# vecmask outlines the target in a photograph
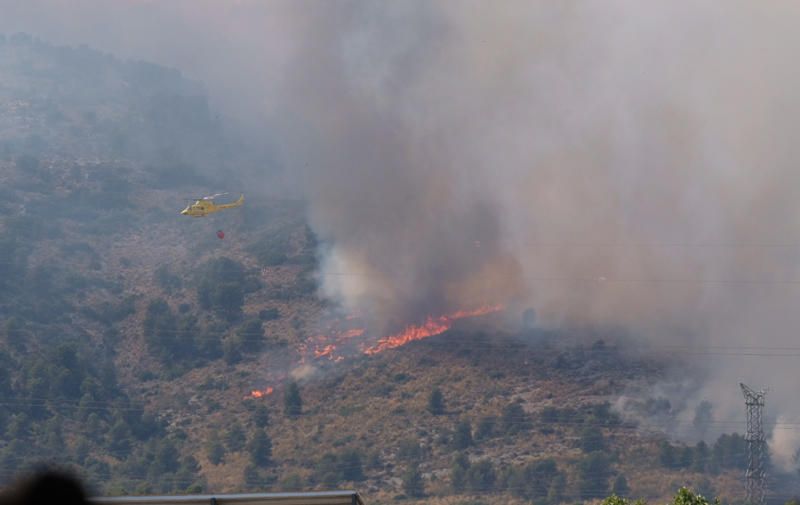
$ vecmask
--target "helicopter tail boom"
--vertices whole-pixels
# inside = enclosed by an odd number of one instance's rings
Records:
[[[242,194],[236,201],[228,204],[223,204],[217,205],[218,210],[219,209],[229,209],[239,207],[243,205],[244,201],[244,195]]]

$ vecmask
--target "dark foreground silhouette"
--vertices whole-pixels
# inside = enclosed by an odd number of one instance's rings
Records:
[[[81,505],[88,504],[86,494],[80,482],[75,478],[66,474],[52,471],[48,471],[25,478],[11,488],[0,494],[0,505]]]

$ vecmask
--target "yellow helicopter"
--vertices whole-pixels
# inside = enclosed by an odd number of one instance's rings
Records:
[[[194,203],[189,204],[180,214],[195,217],[203,217],[209,214],[215,213],[223,210],[235,208],[242,206],[244,202],[244,195],[242,195],[234,202],[226,204],[215,204],[214,199],[220,196],[226,195],[228,193],[221,193],[196,199],[194,199]]]

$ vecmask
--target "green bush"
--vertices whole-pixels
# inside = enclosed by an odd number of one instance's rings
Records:
[[[245,432],[241,425],[234,420],[230,425],[225,433],[225,443],[229,451],[236,452],[241,450],[245,447],[246,439]]]
[[[462,491],[465,489],[467,481],[467,473],[470,467],[470,463],[466,455],[461,453],[457,454],[452,463],[450,472],[451,476],[451,484],[453,491],[457,493]]]
[[[280,319],[280,313],[278,309],[274,308],[270,308],[268,309],[264,309],[259,312],[259,319],[265,322]]]
[[[345,450],[345,451],[338,456],[340,466],[342,469],[342,480],[356,482],[363,481],[365,478],[363,471],[363,467],[360,454],[357,450],[353,449]]]
[[[483,416],[478,422],[475,434],[475,439],[479,441],[486,440],[494,436],[495,428],[497,422],[495,417],[491,416]]]
[[[558,503],[564,490],[564,473],[559,470],[555,461],[549,458],[518,467],[512,468],[508,475],[506,484],[509,490],[515,495],[532,501],[550,503]]]
[[[398,449],[398,458],[403,461],[408,462],[418,462],[422,456],[422,450],[417,440],[413,438],[407,438],[400,441]]]
[[[206,310],[214,310],[229,320],[234,320],[240,317],[242,310],[247,282],[247,275],[243,265],[229,258],[224,257],[208,261],[200,270],[200,275],[197,285],[198,300],[201,307]]]
[[[245,321],[240,327],[237,333],[244,343],[244,350],[247,352],[256,352],[263,348],[265,341],[265,336],[263,322],[259,319],[253,318]]]
[[[458,423],[454,431],[452,441],[452,447],[457,450],[462,450],[472,446],[473,442],[471,424],[465,420]]]
[[[146,343],[151,354],[161,359],[170,371],[180,370],[179,366],[183,366],[187,364],[200,365],[206,360],[220,358],[222,351],[219,339],[213,332],[199,329],[195,316],[188,314],[184,314],[180,317],[176,316],[166,302],[162,299],[157,299],[150,302],[146,310],[143,328]]]
[[[275,231],[267,235],[248,248],[249,252],[254,255],[261,265],[266,266],[276,266],[284,264],[288,261],[291,250],[291,245],[290,228]]]
[[[283,491],[288,492],[297,492],[302,491],[305,487],[304,481],[301,475],[294,473],[289,473],[282,479],[280,483],[280,487]]]
[[[595,452],[587,455],[578,463],[578,485],[580,498],[586,500],[595,499],[604,496],[608,493],[608,481],[611,474],[610,463],[607,456],[600,452]]]
[[[434,388],[431,392],[428,399],[428,405],[427,407],[429,412],[434,415],[441,415],[445,413],[445,408],[444,397],[442,393],[438,388]]]
[[[512,402],[503,409],[500,421],[500,428],[503,433],[507,435],[512,435],[529,430],[531,427],[531,421],[519,402]]]
[[[711,457],[711,464],[719,468],[730,469],[746,469],[747,465],[747,441],[740,435],[735,433],[733,434],[723,434],[718,438],[713,447]]]
[[[694,493],[685,487],[681,487],[673,498],[670,505],[710,505],[712,504],[719,505],[719,499],[715,499],[712,503],[705,497],[700,494]],[[646,502],[642,500],[637,500],[633,502],[617,495],[613,495],[606,498],[602,501],[602,505],[646,505]]]
[[[605,441],[601,430],[595,426],[587,426],[581,431],[579,443],[581,450],[587,453],[604,450],[605,446]]]
[[[466,473],[466,477],[467,489],[474,492],[487,492],[494,489],[496,478],[496,473],[492,461],[485,459],[470,465]]]
[[[424,485],[421,474],[417,465],[418,464],[411,464],[407,466],[402,478],[402,486],[406,495],[413,498],[419,498],[424,496]]]
[[[206,453],[209,460],[213,465],[218,465],[224,461],[225,452],[225,446],[221,442],[216,434],[214,434],[208,439],[206,446]]]
[[[148,304],[143,322],[143,327],[145,340],[151,353],[166,361],[171,360],[180,352],[180,344],[177,329],[177,320],[166,301],[162,299],[155,299]]]
[[[329,487],[334,487],[339,485],[343,481],[359,482],[365,479],[361,457],[359,452],[354,449],[346,449],[339,453],[328,452],[321,457],[317,462],[315,469],[315,479]]]
[[[161,265],[155,270],[154,277],[159,287],[165,292],[170,293],[181,288],[183,283],[181,278],[171,272],[168,265]]]

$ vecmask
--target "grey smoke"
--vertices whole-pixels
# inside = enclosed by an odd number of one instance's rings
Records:
[[[797,340],[800,269],[800,145],[797,125],[800,109],[800,74],[797,70],[799,5],[737,1],[673,2],[460,2],[113,2],[82,0],[75,3],[2,0],[1,31],[25,30],[60,42],[87,43],[115,52],[172,64],[207,82],[216,102],[279,147],[284,166],[309,202],[309,221],[324,242],[323,292],[350,309],[372,315],[388,327],[436,313],[488,303],[504,303],[512,312],[532,305],[543,324],[623,324],[653,344],[687,346],[679,358],[708,373],[707,385],[688,401],[689,423],[695,403],[712,398],[716,419],[744,419],[738,381],[772,388],[767,405],[793,420],[799,413],[792,400],[799,381],[796,352]]]

